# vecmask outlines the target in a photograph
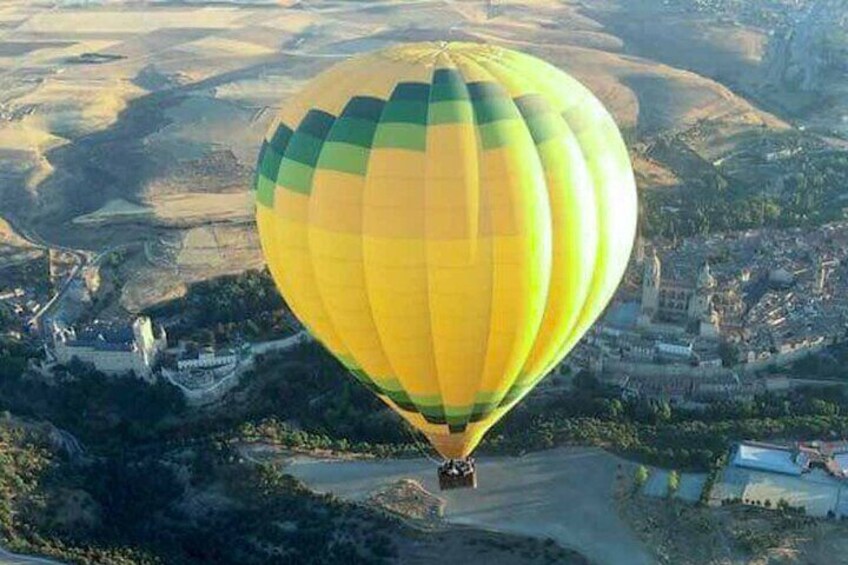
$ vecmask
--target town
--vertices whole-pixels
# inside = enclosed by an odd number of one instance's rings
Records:
[[[848,321],[848,221],[810,229],[763,229],[650,243],[639,237],[625,279],[603,318],[593,327],[556,372],[585,370],[622,389],[622,397],[646,397],[692,407],[718,400],[746,399],[765,391],[784,391],[814,376],[792,373],[791,366],[805,357],[827,354],[827,348],[845,340]],[[240,379],[256,355],[286,349],[309,338],[294,316],[284,308],[282,328],[262,341],[248,341],[237,333],[222,343],[200,343],[185,336],[169,342],[167,327],[144,314],[131,314],[119,308],[107,309],[103,319],[90,316],[108,269],[93,262],[77,268],[65,255],[44,253],[25,268],[27,281],[39,280],[38,270],[46,270],[51,284],[22,284],[19,277],[0,290],[0,305],[8,336],[39,341],[46,354],[37,369],[46,376],[54,364],[66,364],[75,358],[109,375],[131,374],[150,383],[162,378],[177,387],[192,405],[207,405],[221,399]],[[59,288],[52,296],[46,288]]]
[[[848,312],[848,221],[810,229],[766,229],[650,243],[639,237],[623,285],[603,317],[540,389],[540,398],[558,389],[566,375],[589,374],[617,392],[623,401],[665,403],[683,410],[705,410],[718,403],[749,401],[762,394],[781,395],[810,384],[839,384],[793,368],[807,358],[829,355],[828,349],[845,341]],[[10,337],[38,342],[45,355],[29,364],[34,378],[52,379],[56,368],[79,362],[114,378],[135,378],[147,383],[166,382],[178,389],[190,410],[212,407],[226,397],[265,354],[282,354],[312,339],[283,304],[272,304],[281,323],[261,339],[247,339],[236,329],[211,340],[205,331],[185,325],[195,300],[182,301],[175,316],[168,308],[133,314],[117,309],[98,309],[112,314],[101,319],[85,314],[94,303],[109,269],[71,268],[64,263],[48,268],[45,256],[26,271],[33,278],[41,269],[53,274],[52,284],[28,288],[59,288],[55,295],[24,290],[22,286],[5,287],[0,297]],[[709,483],[683,475],[701,499],[713,505],[744,504],[769,508],[798,508],[811,517],[848,517],[848,504],[842,494],[848,474],[848,446],[811,437],[805,442],[740,441],[724,458],[726,463]]]
[[[574,2],[338,0],[0,1],[0,179],[0,562],[137,565],[152,563],[601,563],[630,565],[848,561],[848,251],[848,0],[582,0]],[[583,305],[568,284],[545,285],[546,250],[554,250],[550,269],[571,279],[585,267],[588,290]],[[549,323],[573,315],[587,332],[572,350],[539,347],[566,338]],[[464,261],[485,264],[490,254],[497,273],[464,273]],[[588,253],[579,268],[567,255],[578,248]],[[599,260],[588,261],[597,226]],[[552,229],[546,231],[546,188]]]
[[[766,229],[690,238],[678,242],[647,246],[640,238],[625,281],[605,316],[589,333],[566,361],[576,368],[589,370],[622,387],[626,394],[666,399],[676,403],[749,398],[760,391],[786,390],[793,382],[810,375],[793,374],[788,368],[801,359],[819,353],[845,340],[848,320],[848,274],[846,250],[848,223],[836,223],[813,229]]]

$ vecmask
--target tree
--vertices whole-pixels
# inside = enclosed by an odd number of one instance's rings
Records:
[[[737,345],[723,341],[719,345],[718,352],[722,362],[722,366],[727,367],[731,367],[737,364],[739,359],[739,350]]]
[[[649,477],[648,469],[643,465],[639,465],[635,471],[634,480],[635,490],[640,489],[647,481]]]
[[[661,401],[658,406],[657,413],[657,417],[660,422],[668,422],[672,416],[672,412],[670,404],[666,401]]]
[[[668,494],[670,498],[679,490],[680,482],[680,478],[679,473],[675,470],[671,470],[668,476]]]

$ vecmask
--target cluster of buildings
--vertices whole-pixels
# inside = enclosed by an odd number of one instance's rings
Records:
[[[291,348],[308,340],[308,334],[302,331],[282,339],[251,344],[244,343],[233,347],[218,349],[183,342],[168,349],[166,331],[162,326],[155,327],[149,317],[140,316],[132,319],[103,321],[99,320],[80,326],[66,325],[55,320],[50,322],[50,339],[45,348],[48,365],[57,363],[65,365],[75,360],[93,365],[99,372],[116,376],[133,375],[148,382],[154,382],[161,377],[180,389],[189,404],[199,406],[215,403],[240,382],[241,375],[252,366],[256,356]]]
[[[155,329],[149,317],[140,316],[130,320],[95,321],[79,327],[67,326],[55,321],[51,323],[51,342],[46,348],[48,362],[67,364],[75,360],[93,365],[99,372],[116,376],[133,375],[148,382],[155,382],[160,376],[179,388],[191,405],[205,405],[219,399],[238,382],[241,371],[249,364],[251,356],[250,346],[217,350],[213,348],[181,344],[176,348],[168,349],[166,330],[160,326]]]
[[[0,291],[0,303],[20,319],[22,327],[27,318],[38,312],[42,305],[42,298],[33,290],[21,287],[12,287]]]
[[[749,441],[738,444],[733,453],[731,464],[738,467],[795,476],[800,476],[817,468],[838,479],[848,479],[848,442],[825,442],[795,443],[787,445]]]
[[[836,223],[813,229],[758,230],[690,239],[664,251],[666,264],[673,273],[692,272],[709,258],[716,283],[712,300],[719,337],[737,347],[739,363],[761,366],[785,363],[811,351],[844,338],[848,317],[848,223]]]
[[[648,252],[640,239],[627,278],[639,284],[623,286],[602,320],[588,333],[572,354],[569,362],[615,379],[629,378],[631,390],[661,390],[665,396],[673,396],[681,390],[697,392],[721,390],[732,396],[740,376],[787,364],[845,338],[848,325],[848,223],[838,223],[812,229],[760,230],[697,237],[655,247]]]

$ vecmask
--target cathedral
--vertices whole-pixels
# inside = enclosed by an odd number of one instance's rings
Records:
[[[713,303],[716,283],[708,262],[704,263],[693,286],[680,281],[663,280],[661,261],[654,250],[653,256],[645,260],[642,281],[642,296],[638,325],[643,328],[661,325],[683,326],[689,331],[702,337],[717,339],[719,335],[719,318]]]

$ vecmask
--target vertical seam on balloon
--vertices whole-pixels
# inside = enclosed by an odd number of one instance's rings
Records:
[[[424,251],[426,295],[426,304],[429,329],[429,341],[434,379],[438,388],[441,401],[440,406],[444,420],[444,426],[448,428],[446,404],[439,365],[436,353],[435,340],[433,333],[433,311],[432,306],[433,298],[432,293],[430,259],[430,241],[428,237],[429,217],[428,199],[429,193],[428,181],[430,172],[429,159],[427,154],[426,143],[431,132],[429,123],[434,89],[433,84],[436,68],[435,64],[430,79],[430,91],[428,97],[428,113],[427,118],[428,124],[425,136],[424,186],[423,191],[424,204],[422,208],[424,223]]]
[[[401,381],[386,350],[380,328],[374,316],[371,298],[371,290],[369,284],[369,279],[365,265],[365,230],[361,228],[360,233],[362,256],[362,274],[364,285],[366,303],[368,315],[374,328],[380,352],[391,372],[391,377],[403,393],[415,407],[417,412],[423,416],[420,408],[413,400]],[[364,228],[365,220],[367,186],[368,182],[368,171],[371,161],[371,151],[369,151],[369,157],[365,166],[365,170],[361,210],[360,209],[362,227]],[[378,120],[375,128],[374,135],[375,137],[382,121],[382,116],[386,111],[389,106],[388,101],[391,97],[390,93],[386,103],[381,110],[381,116]]]
[[[601,231],[598,227],[599,238],[593,256],[591,274],[590,289],[581,306],[576,320],[551,363],[544,369],[537,380],[531,384],[530,388],[537,383],[555,367],[558,359],[569,351],[569,344],[575,345],[579,338],[575,339],[576,333],[580,326],[580,322],[584,319],[589,297],[592,296],[592,289],[597,278],[598,258],[601,243],[600,238]],[[591,187],[594,197],[594,211],[599,225],[602,220],[599,205],[597,180],[590,167],[583,147],[575,133],[575,138],[579,141],[576,145],[582,156],[591,180]],[[545,86],[550,83],[549,76],[536,75]],[[562,112],[557,109],[566,126],[573,131]],[[563,74],[560,70],[553,66],[548,64],[554,73]],[[522,393],[518,400],[528,393],[529,389]],[[568,77],[572,80],[577,81],[572,77]]]
[[[489,301],[489,328],[486,334],[486,343],[482,366],[474,388],[475,392],[474,400],[471,406],[471,410],[466,417],[464,425],[466,429],[471,420],[483,380],[486,373],[486,362],[489,357],[489,352],[491,344],[491,334],[493,326],[498,322],[494,319],[495,281],[495,273],[497,269],[495,249],[496,241],[496,235],[493,230],[491,249],[491,267],[489,271],[491,279],[491,297]],[[482,133],[476,109],[474,113],[474,126],[477,136],[477,168],[481,167],[482,159]],[[494,79],[494,75],[481,62],[463,54],[462,58],[467,65],[473,65]],[[494,403],[489,406],[489,413],[480,415],[479,425],[487,428],[495,423],[488,418],[493,412],[498,403]],[[489,206],[489,212],[490,216],[489,221],[494,228],[494,207]],[[478,176],[478,190],[486,190]],[[467,82],[463,76],[463,85],[468,92]],[[512,380],[518,377],[517,371]],[[458,70],[462,74],[461,66]],[[472,109],[474,104],[472,99]],[[512,387],[512,382],[508,385]]]
[[[361,364],[355,358],[352,351],[339,331],[331,313],[327,306],[322,286],[317,275],[315,265],[315,255],[312,246],[312,216],[313,205],[312,200],[315,191],[311,190],[307,196],[310,200],[307,205],[307,244],[309,251],[310,266],[312,267],[312,273],[316,288],[316,292],[328,324],[338,340],[361,369]],[[344,82],[341,87],[347,86],[347,84],[355,82],[356,74],[352,73],[349,77],[349,80]],[[318,160],[326,145],[326,144],[323,144],[319,153]],[[339,122],[335,120],[330,130]],[[369,380],[373,380],[369,374]],[[369,162],[370,160],[370,150],[369,152]]]
[[[586,301],[591,293],[591,282],[595,277],[598,249],[596,245],[592,258],[592,266],[590,270],[590,283],[586,294],[580,304],[578,313],[561,343],[556,349],[551,361],[540,373],[536,378],[530,381],[526,389],[517,399],[516,403],[547,375],[560,360],[564,348],[572,341],[574,332],[583,316]],[[547,98],[543,93],[549,90],[547,86],[549,81],[545,78],[541,78],[537,75],[532,75],[531,81],[534,85],[536,91]],[[587,173],[590,173],[583,148],[580,143],[575,143],[583,160]],[[552,106],[556,114],[562,121],[565,127],[571,132],[571,127],[559,111]],[[596,196],[595,183],[590,175],[590,186],[593,196]],[[593,203],[596,216],[598,215],[598,209],[597,198],[593,198]],[[502,66],[515,70],[519,70],[505,62],[501,62]],[[538,155],[538,145],[534,146]],[[552,261],[557,258],[552,257]]]
[[[551,206],[550,190],[548,186],[547,173],[538,147],[527,122],[518,108],[514,98],[510,95],[510,101],[516,106],[516,110],[521,116],[521,122],[533,147],[533,152],[536,156],[542,173],[545,195],[541,200],[544,201],[550,227],[550,231],[548,239],[548,262],[550,269],[547,279],[545,298],[542,315],[539,319],[539,323],[535,330],[530,348],[526,358],[522,361],[521,368],[504,396],[506,398],[524,373],[529,357],[533,352],[539,337],[548,307],[551,287],[551,278],[553,274],[553,213]],[[492,67],[485,69],[495,77],[500,73],[506,74],[513,70],[505,63],[504,56],[490,59]],[[509,402],[508,406],[514,406],[515,402]],[[522,77],[526,77],[526,73],[521,73]],[[522,396],[528,392],[524,391]]]
[[[588,157],[578,135],[574,134],[577,141],[577,146],[583,156],[587,171],[590,177],[592,190],[594,197],[594,210],[597,220],[597,228],[598,238],[595,249],[590,286],[590,290],[584,301],[577,319],[562,347],[555,357],[565,356],[578,342],[595,321],[591,321],[581,334],[580,330],[585,323],[586,315],[597,284],[601,276],[599,272],[599,261],[603,244],[602,240],[605,232],[603,225],[606,221],[601,212],[601,207],[598,178],[590,165]],[[550,366],[546,369],[545,374],[551,371],[556,364],[553,360]],[[570,124],[563,113],[561,113],[564,121],[568,127],[572,129]],[[605,303],[599,315],[607,305]]]
[[[490,345],[490,336],[493,320],[493,314],[495,270],[494,238],[492,234],[492,241],[489,246],[490,258],[489,256],[490,294],[488,312],[489,323],[485,332],[485,339],[484,352],[480,369],[475,386],[472,388],[475,392],[464,421],[462,435],[468,436],[467,428],[474,412],[480,387],[484,377]],[[466,79],[462,71],[462,60],[466,63],[472,62],[469,57],[460,53],[448,55],[462,79],[462,86],[468,96],[469,103],[472,108],[473,121],[471,125],[474,129],[476,148],[476,156],[478,203],[483,203],[482,191],[486,190],[481,181],[481,164],[483,148],[476,117],[473,107],[473,103]],[[478,220],[477,233],[473,235],[479,240],[483,224]],[[490,205],[487,213],[490,215],[489,222],[491,226],[493,210]]]

